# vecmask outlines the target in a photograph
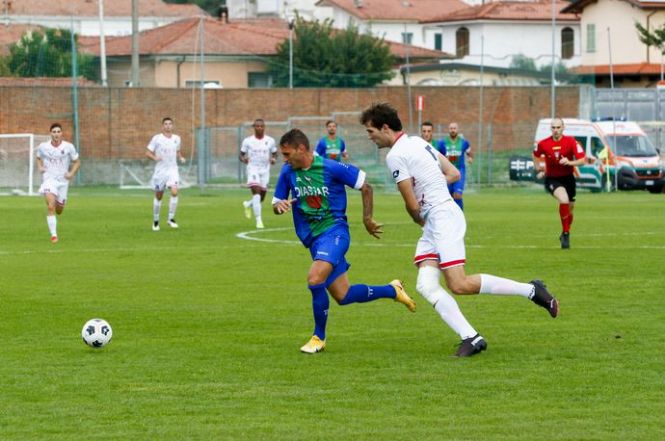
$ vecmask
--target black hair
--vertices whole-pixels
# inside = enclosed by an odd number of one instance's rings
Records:
[[[384,124],[394,131],[402,131],[402,123],[399,117],[396,109],[387,103],[374,103],[368,108],[364,110],[360,118],[360,123],[365,126],[369,124],[375,128],[380,129]]]
[[[283,134],[278,145],[282,146],[286,146],[286,145],[295,147],[301,144],[305,146],[308,151],[310,148],[310,144],[308,139],[306,135],[300,129],[294,128]]]

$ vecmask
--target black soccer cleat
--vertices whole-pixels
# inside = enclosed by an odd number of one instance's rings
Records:
[[[552,318],[556,318],[558,314],[559,310],[559,305],[558,301],[555,297],[551,295],[547,289],[545,284],[540,280],[533,280],[529,283],[534,286],[534,294],[531,300],[538,305],[546,309],[549,313]]]
[[[472,356],[481,352],[487,348],[487,344],[483,337],[477,334],[475,336],[462,340],[455,354],[456,357],[468,357]]]
[[[561,249],[569,249],[570,247],[570,235],[568,232],[564,232],[559,237],[561,245]]]

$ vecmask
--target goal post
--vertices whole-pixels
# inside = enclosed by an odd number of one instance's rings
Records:
[[[51,138],[47,135],[38,135],[31,133],[20,133],[16,134],[0,134],[0,194],[28,195],[31,196],[36,194],[36,182],[39,176],[35,168],[35,152],[39,143],[46,141]]]

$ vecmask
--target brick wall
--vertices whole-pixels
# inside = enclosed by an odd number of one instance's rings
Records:
[[[200,126],[200,91],[187,89],[156,89],[100,88],[79,88],[80,149],[83,157],[104,159],[143,157],[144,149],[152,135],[159,132],[162,116],[172,116],[175,120],[176,132],[182,136],[185,148],[191,145],[193,127]],[[206,90],[206,126],[227,126],[238,125],[258,117],[271,121],[284,121],[290,116],[327,116],[334,112],[359,111],[374,101],[387,101],[396,106],[406,127],[408,120],[407,89],[402,87],[383,87],[370,89],[280,89]],[[520,147],[527,148],[532,145],[537,119],[549,116],[550,102],[550,87],[486,87],[483,93],[483,125],[492,125],[492,145],[496,151]],[[54,121],[62,122],[67,140],[72,138],[72,94],[69,88],[41,87],[37,88],[0,86],[0,133],[48,133],[48,127]],[[445,124],[454,119],[463,127],[478,127],[479,87],[412,87],[412,96],[424,95],[426,101],[423,119],[439,124]],[[578,115],[579,88],[573,87],[559,87],[557,91],[557,114],[572,118]],[[472,131],[466,134],[473,145],[475,136]],[[414,111],[414,126],[418,118]]]

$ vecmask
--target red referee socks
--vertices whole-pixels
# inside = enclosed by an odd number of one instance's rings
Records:
[[[570,211],[570,204],[559,204],[559,212],[561,220],[563,232],[567,234],[570,230],[570,226],[572,222],[572,215]]]

